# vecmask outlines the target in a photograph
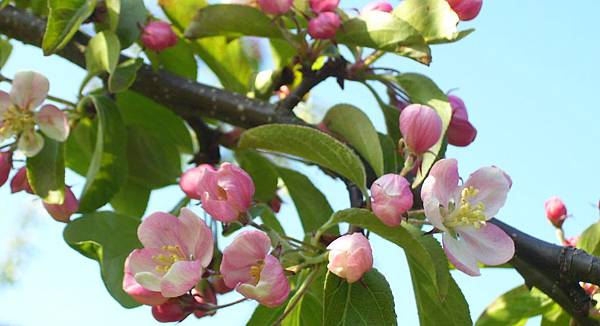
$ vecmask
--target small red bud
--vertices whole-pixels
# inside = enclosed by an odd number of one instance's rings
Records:
[[[177,322],[185,319],[186,315],[183,308],[179,304],[177,300],[172,299],[163,304],[152,306],[152,314],[155,319],[160,322],[166,323],[167,322]]]
[[[22,167],[13,177],[10,184],[11,188],[11,192],[14,193],[22,191],[26,191],[28,193],[33,194],[33,191],[29,183],[27,176],[27,172],[25,167]]]
[[[322,12],[315,18],[310,19],[308,26],[308,34],[315,39],[329,39],[333,38],[336,34],[337,30],[341,25],[341,21],[339,17],[336,13],[330,12]]]
[[[6,151],[8,152],[0,152],[0,188],[8,179],[9,175],[12,168],[12,157],[13,153],[10,151]]]
[[[481,9],[482,5],[482,0],[447,0],[450,6],[456,13],[461,21],[466,21],[474,19],[479,13]]]
[[[151,50],[159,52],[176,45],[178,41],[178,37],[173,30],[170,24],[162,21],[152,21],[145,26],[141,36],[141,40],[144,46],[145,47]]]
[[[565,205],[561,199],[557,196],[553,196],[546,201],[544,205],[545,207],[546,215],[548,219],[554,226],[558,228],[562,227],[564,221],[567,217],[567,210]]]

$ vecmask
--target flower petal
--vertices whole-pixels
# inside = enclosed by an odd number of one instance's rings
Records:
[[[256,265],[258,261],[264,260],[271,247],[271,242],[266,233],[254,230],[248,230],[240,233],[229,246],[223,250],[223,257],[220,269],[225,283],[228,287],[233,288],[239,284],[246,282],[251,278],[249,272],[251,266]]]
[[[38,133],[33,130],[29,130],[22,133],[19,138],[17,146],[19,150],[23,152],[24,155],[28,157],[32,157],[38,154],[42,149],[44,145],[44,138]]]
[[[35,116],[36,121],[40,128],[43,133],[47,136],[55,140],[60,142],[64,142],[68,138],[69,132],[69,126],[67,117],[65,113],[56,107],[52,105],[44,105],[41,109]]]
[[[471,227],[467,227],[457,228],[457,232],[468,246],[471,253],[475,256],[477,260],[485,264],[494,266],[506,263],[514,256],[515,249],[513,240],[502,230],[497,226],[491,223],[487,223],[478,229]]]
[[[164,276],[160,285],[160,291],[163,296],[168,297],[177,297],[183,295],[195,286],[201,278],[203,269],[201,263],[198,259],[193,261],[181,261],[175,262]]]
[[[448,258],[456,268],[471,276],[479,276],[480,272],[476,258],[470,250],[470,247],[461,239],[455,239],[449,234],[445,232],[442,236],[443,248]]]
[[[141,304],[152,305],[158,305],[163,303],[167,301],[167,298],[163,297],[159,292],[149,290],[140,285],[136,280],[131,270],[128,257],[125,262],[124,268],[123,289],[127,293],[135,300]]]
[[[154,260],[154,256],[164,253],[160,250],[143,248],[145,249],[137,249],[131,252],[126,261],[128,268],[135,279],[141,286],[151,291],[160,291],[160,281],[162,277],[157,271],[156,268],[157,264]]]
[[[187,208],[182,208],[180,213],[179,220],[184,224],[184,232],[181,239],[190,246],[191,253],[196,261],[198,259],[203,267],[207,267],[210,263],[212,259],[214,247],[214,242],[212,232],[205,222],[193,212]]]
[[[443,224],[443,217],[440,212],[440,205],[447,208],[449,202],[455,195],[459,188],[458,184],[459,180],[458,168],[456,159],[442,159],[434,164],[429,175],[425,180],[421,190],[421,195],[424,206],[425,214],[430,222],[437,228],[443,231],[447,230]]]
[[[233,206],[230,201],[208,199],[207,193],[204,193],[202,199],[202,208],[212,217],[217,220],[221,222],[228,223],[236,221],[239,217],[240,211]]]
[[[472,187],[478,190],[478,194],[471,199],[471,202],[475,204],[479,203],[483,203],[485,207],[484,213],[488,219],[494,217],[502,206],[505,204],[508,192],[511,185],[506,173],[499,168],[493,166],[480,168],[470,175],[464,186],[467,187]]]
[[[0,91],[0,126],[3,119],[2,116],[5,111],[9,108],[11,104],[10,95],[7,93],[3,91]]]
[[[187,244],[182,241],[182,236],[185,231],[183,224],[178,218],[170,214],[162,212],[157,212],[152,214],[143,221],[139,227],[137,232],[139,240],[143,244],[145,248],[161,248],[164,246],[174,246],[179,245],[185,253],[192,252],[187,248]]]
[[[49,88],[49,83],[46,77],[36,72],[30,71],[25,71],[23,72],[19,72],[15,75],[10,93],[11,102],[22,109],[32,110],[42,104],[48,94]]]
[[[265,264],[261,272],[259,281],[255,286],[251,284],[241,284],[236,287],[237,291],[246,297],[256,300],[263,305],[272,308],[281,305],[288,297],[290,290],[290,286],[280,262],[273,255],[268,255],[265,259]]]

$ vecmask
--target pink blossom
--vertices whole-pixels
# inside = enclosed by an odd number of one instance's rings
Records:
[[[10,184],[11,188],[11,192],[14,193],[22,191],[24,191],[28,193],[33,194],[33,191],[30,185],[28,180],[26,168],[22,166],[13,177]]]
[[[308,27],[308,34],[315,39],[329,39],[334,38],[338,29],[341,25],[341,21],[339,17],[336,13],[330,12],[325,12],[318,14],[318,16],[309,20]]]
[[[442,120],[434,109],[424,105],[416,104],[411,104],[402,110],[399,121],[400,128],[405,144],[416,154],[422,154],[426,152],[437,143],[441,136],[442,130]]]
[[[180,182],[180,187],[190,198],[201,199],[203,209],[215,219],[227,223],[237,220],[241,214],[245,213],[251,205],[255,189],[252,179],[244,170],[228,162],[221,164],[217,171],[212,166],[205,164],[187,171],[182,176]]]
[[[403,177],[397,174],[386,174],[375,180],[371,188],[371,192],[372,202],[371,206],[374,214],[385,224],[389,226],[395,226],[400,225],[404,213],[412,207],[413,203],[413,196],[409,182]]]
[[[70,187],[65,187],[64,200],[63,204],[49,204],[45,202],[43,204],[48,213],[57,221],[61,222],[68,223],[71,215],[75,213],[79,208],[79,203],[77,199],[73,193]]]
[[[163,297],[159,291],[151,291],[145,288],[138,283],[135,279],[135,277],[131,270],[129,259],[125,263],[124,270],[123,287],[124,291],[132,297],[136,301],[142,304],[149,305],[159,305],[166,302],[168,298]]]
[[[372,269],[373,263],[372,250],[368,239],[361,233],[356,233],[343,236],[333,241],[327,248],[329,251],[329,262],[327,266],[328,270],[340,277],[346,279],[348,283],[353,283],[359,280],[364,274]]]
[[[325,12],[335,12],[339,4],[340,0],[310,0],[310,6],[313,12],[317,13],[317,14]]]
[[[8,151],[4,152],[0,152],[0,187],[5,184],[8,179],[10,172],[12,168],[12,158],[13,154],[12,151]]]
[[[393,7],[389,2],[383,1],[374,1],[369,3],[362,8],[361,13],[363,13],[371,11],[378,11],[387,12],[389,13],[393,11]]]
[[[476,139],[477,131],[473,125],[469,121],[466,107],[462,99],[453,95],[447,95],[452,108],[452,117],[447,131],[448,143],[455,146],[465,147],[472,143]]]
[[[160,292],[163,297],[171,298],[181,296],[194,287],[201,278],[204,268],[208,266],[211,261],[213,253],[213,234],[204,221],[187,208],[182,208],[179,218],[167,213],[158,212],[151,215],[142,222],[138,229],[138,237],[144,248],[134,250],[125,261],[137,283],[149,291]]]
[[[293,0],[258,0],[258,3],[262,11],[268,14],[275,15],[281,15],[287,13],[291,8],[293,4]]]
[[[59,110],[56,106],[52,105],[44,105],[36,115],[36,120],[42,132],[49,137],[58,141],[63,142],[67,140],[69,133],[69,126],[67,117],[63,111]]]
[[[178,41],[178,38],[174,31],[169,23],[162,21],[152,21],[145,26],[143,32],[141,36],[141,40],[144,46],[145,47],[151,50],[159,52],[176,45]]]
[[[223,252],[223,259],[221,265],[221,272],[226,286],[233,288],[244,296],[255,300],[268,307],[275,307],[281,305],[288,297],[290,290],[289,283],[284,273],[283,268],[277,258],[268,254],[271,247],[271,242],[266,233],[254,230],[248,230],[240,233],[234,240]]]
[[[544,204],[546,215],[549,221],[557,228],[561,228],[564,222],[567,217],[567,209],[564,203],[559,196],[553,196],[548,199]]]
[[[464,185],[459,185],[458,167],[456,159],[444,159],[435,163],[424,182],[421,192],[426,217],[438,230],[443,231],[442,239],[444,250],[450,261],[460,270],[471,276],[480,276],[478,261],[488,265],[500,265],[510,260],[514,254],[514,244],[511,238],[497,226],[491,223],[486,223],[488,219],[494,217],[505,202],[510,189],[511,181],[503,171],[496,167],[483,167],[471,174]]]
[[[182,320],[186,318],[188,314],[184,310],[178,301],[174,299],[173,299],[161,304],[153,306],[151,310],[153,316],[157,321],[165,323],[170,322],[177,322]]]
[[[447,0],[449,4],[453,11],[455,11],[458,16],[462,21],[466,21],[474,19],[479,13],[481,9],[482,5],[482,0]]]

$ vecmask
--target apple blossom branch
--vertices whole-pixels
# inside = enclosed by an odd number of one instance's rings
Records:
[[[139,70],[131,89],[140,93],[164,105],[186,120],[198,132],[210,132],[201,121],[202,117],[209,117],[241,127],[252,127],[270,123],[290,123],[299,124],[304,123],[294,116],[290,109],[313,87],[330,76],[337,76],[335,72],[315,73],[289,100],[283,102],[278,106],[262,101],[248,98],[242,95],[195,82],[161,70],[156,71],[144,64]],[[597,325],[598,322],[587,316],[592,301],[585,294],[577,282],[582,281],[600,285],[600,259],[580,250],[553,245],[528,235],[494,219],[492,222],[500,227],[512,237],[516,247],[516,255],[511,262],[526,281],[529,286],[536,286],[550,296],[572,315],[580,325]],[[0,11],[0,32],[12,38],[40,48],[45,28],[45,21],[23,10],[8,6]],[[84,53],[89,37],[81,33],[77,33],[72,40],[58,55],[85,69],[85,58]],[[362,202],[354,188],[349,187],[352,198],[352,206],[361,206]],[[217,158],[213,147],[207,146],[205,154],[212,160]],[[335,66],[336,61],[331,61],[330,65]],[[123,55],[121,61],[128,59]]]

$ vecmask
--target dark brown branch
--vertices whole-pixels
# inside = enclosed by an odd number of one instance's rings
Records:
[[[197,136],[197,138],[199,145],[199,150],[194,156],[191,162],[195,163],[196,165],[205,164],[209,164],[214,165],[218,164],[221,160],[219,141],[221,134],[219,131],[211,128],[199,117],[190,117],[187,121],[190,126],[194,131]]]

